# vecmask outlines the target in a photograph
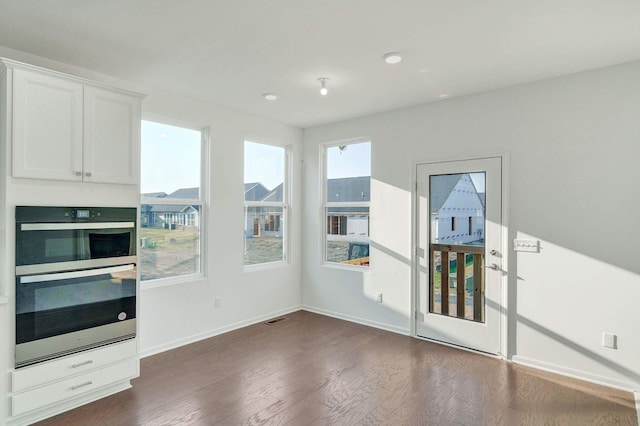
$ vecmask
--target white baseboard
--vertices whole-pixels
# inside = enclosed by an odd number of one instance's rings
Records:
[[[231,331],[258,323],[279,316],[288,314],[303,309],[298,305],[269,313],[256,317],[230,324],[201,333],[174,340],[163,344],[140,350],[140,357],[143,358],[183,346],[189,344],[222,334]]]
[[[326,310],[307,305],[303,305],[301,309],[311,312],[335,318],[368,326],[392,332],[404,335],[410,336],[410,329],[399,327],[384,323],[373,321],[367,319]]]
[[[595,374],[584,371],[563,366],[556,364],[538,360],[523,356],[514,355],[511,360],[515,363],[554,373],[605,386],[629,392],[634,392],[635,385],[632,383],[619,380],[609,377]],[[636,402],[637,400],[637,392],[636,394]]]

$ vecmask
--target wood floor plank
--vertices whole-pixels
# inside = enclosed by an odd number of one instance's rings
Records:
[[[132,381],[133,388],[40,422],[39,426],[223,425],[514,425],[595,424],[638,425],[633,394],[510,363],[489,357],[308,312],[301,311],[287,315],[287,319],[272,325],[257,324],[143,359],[141,363],[141,376]]]

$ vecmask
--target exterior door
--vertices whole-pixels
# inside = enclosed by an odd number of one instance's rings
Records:
[[[493,354],[500,353],[502,306],[501,298],[502,268],[502,193],[501,158],[482,159],[422,164],[417,165],[417,236],[418,250],[416,274],[417,296],[416,335]]]

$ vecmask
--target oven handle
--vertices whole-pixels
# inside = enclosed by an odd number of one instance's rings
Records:
[[[96,276],[118,272],[134,270],[135,265],[131,264],[129,265],[125,265],[103,268],[59,273],[38,275],[26,276],[19,277],[20,284],[37,283],[60,280]]]
[[[135,228],[135,222],[80,222],[78,223],[25,223],[20,225],[20,231],[46,231],[69,230],[100,229]]]

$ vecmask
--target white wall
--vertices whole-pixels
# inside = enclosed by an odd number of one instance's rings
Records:
[[[143,101],[143,117],[147,119],[167,119],[173,123],[210,127],[211,138],[210,161],[210,197],[209,224],[206,234],[208,271],[205,279],[163,287],[143,289],[140,296],[140,348],[143,355],[152,353],[300,308],[301,244],[300,189],[302,132],[298,129],[134,83],[118,79],[6,48],[0,47],[1,56],[145,93],[147,97]],[[243,148],[245,139],[293,147],[293,180],[290,263],[282,267],[247,273],[243,272]],[[4,245],[0,249],[8,265],[14,265],[13,248],[14,206],[20,204],[65,205],[114,205],[137,206],[139,202],[139,190],[136,186],[54,182],[26,179],[9,179],[7,194],[2,200],[8,213],[0,228],[0,232],[9,231]],[[7,372],[13,367],[12,345],[7,345],[13,331],[13,304],[0,304],[0,335],[4,341],[0,353],[0,371]],[[0,379],[0,422],[8,415],[7,382],[8,374],[2,373]],[[0,284],[11,301],[14,283],[13,268],[7,266],[0,277]],[[10,159],[8,146],[1,157],[9,171]],[[215,297],[222,297],[221,308],[214,309]]]
[[[509,354],[517,361],[632,389],[640,389],[640,341],[637,330],[640,323],[640,263],[636,246],[640,230],[627,224],[638,223],[640,167],[640,61],[515,87],[312,128],[305,130],[303,304],[310,309],[407,333],[411,330],[412,295],[411,266],[413,168],[416,162],[470,158],[491,154],[508,154],[508,237],[540,239],[541,253],[510,253],[508,266],[509,286]],[[319,144],[358,137],[372,138],[371,266],[368,272],[356,272],[320,266],[321,237],[319,183]],[[602,348],[601,339],[604,331],[618,334],[618,350]],[[384,304],[374,303],[376,291],[382,291]]]

